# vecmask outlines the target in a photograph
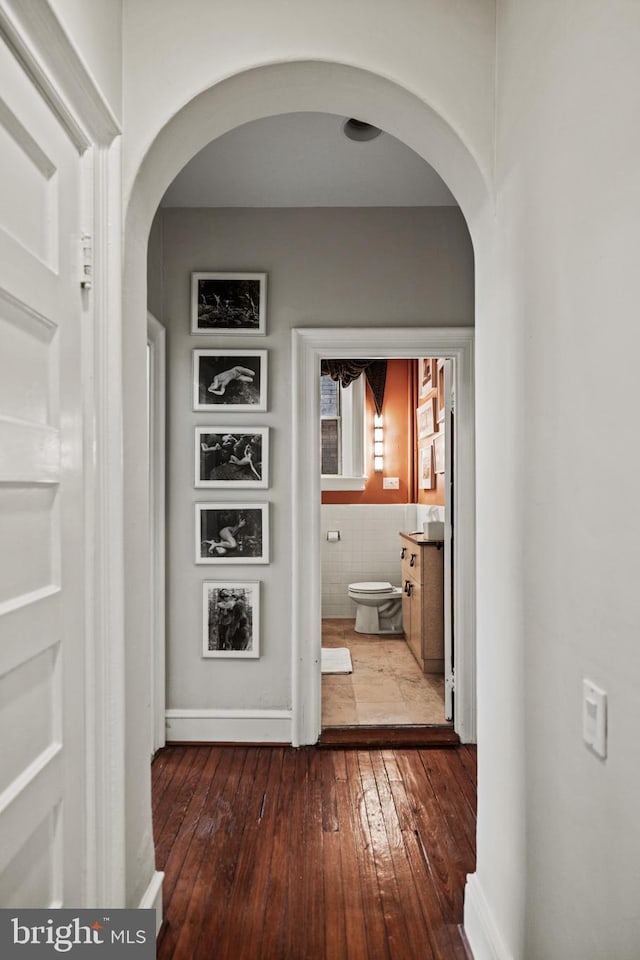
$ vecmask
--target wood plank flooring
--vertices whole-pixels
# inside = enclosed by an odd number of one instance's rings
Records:
[[[164,871],[164,922],[158,941],[158,960],[468,960],[460,930],[464,881],[475,864],[475,748],[463,746],[446,749],[339,749],[208,746],[169,746],[159,753],[152,766],[154,826],[157,868]]]

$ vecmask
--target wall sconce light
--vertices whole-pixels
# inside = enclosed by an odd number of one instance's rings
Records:
[[[373,446],[374,450],[374,472],[383,472],[384,449],[383,436],[383,420],[382,415],[374,414],[374,442]]]

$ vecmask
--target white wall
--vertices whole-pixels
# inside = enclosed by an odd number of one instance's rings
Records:
[[[313,209],[242,210],[166,209],[160,212],[154,232],[154,250],[162,249],[163,322],[167,329],[168,383],[168,598],[167,703],[169,710],[218,709],[287,709],[291,702],[290,570],[291,507],[290,422],[290,331],[293,326],[467,324],[473,316],[473,270],[471,246],[464,219],[456,208],[383,209]],[[191,412],[192,348],[214,346],[267,348],[269,363],[269,401],[267,414],[227,414],[226,420],[271,427],[271,488],[266,491],[221,493],[193,488],[194,426],[212,422],[209,414]],[[268,336],[249,341],[190,335],[189,310],[190,271],[203,270],[265,270],[268,275],[267,298]],[[266,567],[194,565],[194,502],[220,499],[268,501],[271,506],[271,563]],[[201,585],[203,580],[240,576],[262,581],[262,649],[259,661],[201,660]],[[398,541],[389,545],[397,560]],[[394,520],[395,533],[406,524]]]
[[[84,0],[48,0],[108,103],[117,120],[122,120],[122,14],[123,0],[93,0],[89,3]]]
[[[387,581],[401,587],[401,568],[399,531],[408,532],[416,529],[416,504],[322,504],[321,512],[322,616],[327,617],[355,618],[356,605],[348,596],[349,583],[361,581]],[[327,531],[339,531],[339,542],[328,542]]]
[[[515,483],[520,485],[519,508],[502,484],[490,495],[490,447],[483,453],[484,432],[478,437],[480,536],[485,561],[490,522],[504,542],[504,524],[514,522],[522,532],[522,608],[519,615],[525,636],[522,662],[516,652],[518,633],[508,633],[495,613],[491,665],[485,659],[489,641],[480,650],[479,884],[505,948],[490,955],[472,938],[476,960],[491,956],[555,960],[631,960],[639,954],[640,771],[636,762],[640,724],[638,625],[640,621],[640,514],[638,510],[637,359],[640,351],[638,250],[640,110],[640,6],[635,2],[582,0],[538,4],[506,1],[498,6],[497,209],[500,248],[495,321],[486,328],[478,317],[478,339],[485,350],[487,329],[509,346],[520,381],[490,383],[479,354],[479,417],[484,417],[504,387],[503,402],[520,408]],[[581,740],[581,682],[585,676],[602,686],[609,695],[609,741],[606,761],[595,757]],[[526,913],[514,902],[513,881],[525,863]],[[519,843],[509,850],[503,837],[521,817],[527,856]],[[481,573],[479,588],[483,626],[489,625],[485,576]],[[503,566],[491,557],[492,600]],[[515,787],[524,750],[524,793],[519,800]],[[518,743],[522,696],[524,700],[524,738]],[[599,519],[593,517],[592,504],[604,503]]]
[[[482,166],[490,170],[492,144],[494,0],[400,0],[392,5],[381,0],[324,0],[300,0],[293,8],[288,0],[245,0],[240,4],[192,0],[176,3],[153,0],[126,0],[124,8],[125,105],[128,127],[124,166],[125,196],[129,191],[139,163],[163,124],[190,99],[217,82],[258,65],[299,60],[336,62],[374,71],[426,99],[457,130],[466,131],[467,144]]]

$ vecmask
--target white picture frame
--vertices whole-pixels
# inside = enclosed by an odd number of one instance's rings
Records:
[[[193,349],[193,410],[197,412],[223,409],[227,412],[264,412],[267,408],[267,350],[244,350],[240,348],[232,349]]]
[[[436,474],[443,474],[445,471],[445,436],[443,432],[435,436],[433,443],[434,451],[434,470]]]
[[[257,659],[260,655],[260,581],[204,581],[202,585],[202,657],[206,659],[212,658],[229,659]]]
[[[430,490],[434,488],[435,484],[435,480],[433,462],[433,441],[430,439],[420,443],[418,447],[419,456],[418,460],[419,476],[419,488],[423,490]]]
[[[210,426],[195,427],[195,443],[194,484],[196,488],[217,489],[267,489],[269,484],[269,427]]]
[[[417,436],[419,440],[423,439],[428,436],[432,435],[437,428],[435,416],[435,396],[421,402],[416,411],[416,418]]]
[[[266,273],[232,272],[192,272],[191,277],[191,334],[202,335],[264,336],[266,332]]]
[[[269,564],[269,503],[237,502],[217,502],[207,503],[201,502],[195,504],[195,564]]]

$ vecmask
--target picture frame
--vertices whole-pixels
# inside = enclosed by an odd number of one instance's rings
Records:
[[[228,272],[192,272],[191,277],[191,334],[247,336],[264,336],[266,332],[266,273]]]
[[[418,469],[419,489],[428,490],[434,489],[435,481],[433,465],[433,441],[429,440],[420,444],[418,448]]]
[[[436,474],[443,474],[445,471],[445,433],[440,433],[433,439],[434,457],[434,470]]]
[[[193,349],[193,411],[210,411],[217,408],[223,408],[229,412],[242,412],[267,411],[267,350],[246,350],[236,349]]]
[[[432,358],[423,358],[418,359],[419,383],[419,394],[421,398],[427,396],[434,388],[434,366],[435,362]]]
[[[446,361],[443,359],[438,361],[436,374],[437,382],[437,422],[443,422],[445,418],[445,365]]]
[[[206,503],[195,503],[195,564],[269,564],[269,504],[250,502],[224,502]]]
[[[417,436],[419,440],[424,438],[433,434],[436,428],[435,411],[435,398],[431,397],[419,405],[416,410],[416,416]]]
[[[260,655],[260,581],[231,582],[227,581],[204,581],[202,585],[202,658],[243,659],[257,659]]]
[[[221,489],[266,489],[269,484],[269,429],[265,427],[255,427],[217,426],[195,427],[195,445],[194,484],[196,488]]]

